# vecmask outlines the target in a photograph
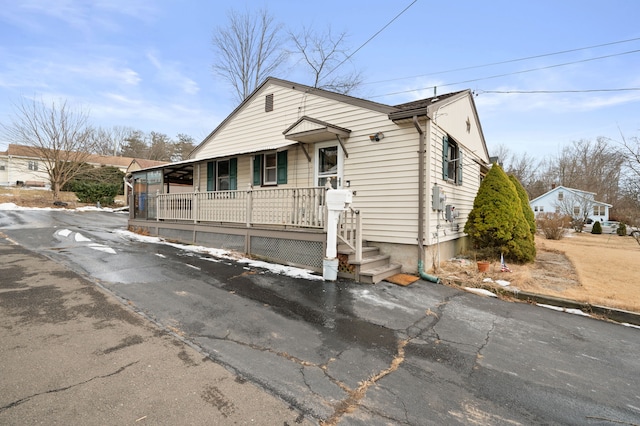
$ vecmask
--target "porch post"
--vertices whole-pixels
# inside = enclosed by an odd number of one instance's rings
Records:
[[[197,188],[196,188],[192,196],[193,196],[192,205],[192,212],[193,220],[194,224],[198,223],[199,217],[198,195]]]
[[[246,207],[246,225],[248,228],[251,227],[252,217],[252,185],[248,184],[247,194]]]
[[[328,281],[335,281],[337,277],[338,267],[339,262],[337,258],[337,244],[338,224],[341,213],[345,210],[346,206],[352,202],[352,195],[351,191],[343,189],[329,189],[326,194],[327,218],[327,237],[326,256],[323,262],[323,278]]]

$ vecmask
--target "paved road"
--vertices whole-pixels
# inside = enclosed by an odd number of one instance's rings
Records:
[[[347,282],[328,283],[289,278],[237,263],[183,250],[169,245],[144,243],[128,239],[112,230],[125,226],[126,218],[102,213],[0,212],[0,224],[5,234],[29,248],[40,251],[88,277],[167,330],[199,347],[209,358],[292,405],[311,421],[345,425],[538,424],[640,424],[640,330],[519,303],[500,301],[421,281],[405,288],[386,283],[368,286]]]

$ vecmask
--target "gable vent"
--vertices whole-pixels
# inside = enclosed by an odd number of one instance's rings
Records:
[[[269,112],[273,111],[273,101],[274,95],[272,94],[267,94],[265,98],[265,112]]]

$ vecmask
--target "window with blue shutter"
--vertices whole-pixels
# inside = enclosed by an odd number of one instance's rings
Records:
[[[287,184],[287,176],[288,158],[287,151],[282,151],[277,153],[277,184]]]
[[[443,144],[442,161],[443,179],[458,185],[462,185],[462,151],[457,143],[447,135],[442,138]]]
[[[229,161],[229,190],[237,190],[237,158],[231,158]]]
[[[276,152],[257,155],[254,156],[253,161],[253,186],[284,184],[286,184],[288,180],[288,156],[287,151]]]
[[[254,156],[253,167],[253,185],[256,186],[260,186],[262,183],[262,155],[256,155]]]
[[[214,191],[215,189],[215,164],[212,160],[211,162],[207,162],[207,191]]]

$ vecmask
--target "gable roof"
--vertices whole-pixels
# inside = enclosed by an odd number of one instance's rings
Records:
[[[190,159],[195,155],[208,140],[216,134],[244,108],[248,104],[270,85],[275,85],[306,93],[310,93],[347,104],[387,114],[392,121],[396,116],[400,118],[404,114],[411,117],[417,113],[420,115],[426,115],[427,106],[435,104],[442,105],[442,102],[457,95],[461,97],[470,93],[470,90],[465,90],[437,96],[392,106],[330,91],[272,77],[269,77],[259,86],[242,102],[208,135],[195,148],[190,154]],[[327,128],[331,131],[339,128],[338,127],[326,122]],[[291,127],[284,132],[286,133],[293,129]],[[312,118],[306,117],[308,121],[312,121]]]
[[[147,167],[163,164],[167,164],[167,162],[161,162],[150,160],[135,159],[131,157],[113,156],[90,154],[84,160],[84,162],[95,165],[112,166],[120,168],[128,168],[133,161],[142,162],[149,165],[144,166]],[[6,152],[0,152],[0,155],[39,159],[43,158],[39,153],[42,148],[27,145],[9,144]]]
[[[529,202],[532,203],[551,194],[560,190],[563,190],[576,195],[581,196],[585,196],[583,194],[593,195],[595,198],[596,193],[567,187],[560,185],[554,188],[535,198]],[[593,202],[600,205],[605,205],[612,208],[612,205],[604,202],[596,201],[594,197]]]

